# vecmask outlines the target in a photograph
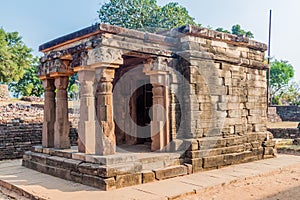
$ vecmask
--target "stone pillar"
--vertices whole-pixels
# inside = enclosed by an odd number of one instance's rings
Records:
[[[84,70],[78,71],[78,75],[81,86],[80,91],[80,117],[78,135],[79,138],[78,143],[78,151],[83,153],[92,154],[97,154],[99,147],[99,137],[97,137],[96,128],[96,123],[95,118],[96,120],[95,103],[94,87],[95,75],[95,71],[91,70],[83,69]]]
[[[44,118],[42,134],[42,146],[46,148],[50,148],[54,147],[54,133],[55,113],[55,92],[54,79],[43,79],[43,86],[45,91],[44,96]]]
[[[69,131],[70,126],[68,116],[68,103],[67,92],[68,80],[69,80],[68,76],[58,76],[60,77],[55,77],[55,86],[57,90],[56,95],[56,118],[54,126],[54,146],[55,148],[64,149],[70,148]]]
[[[101,66],[96,68],[97,91],[96,95],[97,101],[97,107],[96,105],[97,113],[97,119],[99,123],[101,133],[103,134],[101,138],[102,140],[100,148],[98,153],[101,155],[108,155],[115,154],[116,150],[116,146],[115,127],[113,116],[113,97],[112,92],[113,86],[112,82],[114,77],[115,69],[111,67]]]
[[[152,138],[151,149],[153,151],[158,150],[162,150],[164,146],[165,142],[164,141],[164,127],[165,123],[164,108],[164,102],[163,97],[164,99],[163,90],[164,92],[163,86],[157,84],[153,84],[152,92],[153,94],[153,118],[151,122],[151,140]]]
[[[160,57],[154,60],[153,60],[148,63],[145,63],[144,68],[145,73],[150,76],[150,81],[153,87],[152,89],[153,97],[153,117],[151,123],[151,139],[152,137],[151,150],[154,151],[158,150],[162,150],[170,143],[169,118],[169,102],[168,79],[168,68],[167,63],[165,59]]]

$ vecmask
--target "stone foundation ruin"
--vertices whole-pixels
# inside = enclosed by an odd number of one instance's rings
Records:
[[[26,153],[23,159],[23,166],[69,180],[107,190],[185,175],[228,165],[273,157],[275,144],[272,140],[272,134],[267,131],[266,67],[264,63],[264,56],[267,46],[243,36],[237,36],[188,25],[157,34],[147,33],[104,24],[98,24],[54,40],[39,47],[44,54],[37,72],[43,82],[45,93],[45,102],[43,132],[43,144]],[[67,88],[68,80],[74,73],[78,73],[80,85],[80,111],[78,147],[71,147],[68,135],[69,126],[68,119]]]

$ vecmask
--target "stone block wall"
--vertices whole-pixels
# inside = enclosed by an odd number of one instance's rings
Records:
[[[10,123],[4,124],[0,124],[0,160],[7,159],[11,159],[22,158],[25,151],[32,150],[32,146],[40,145],[42,142],[42,123],[20,123],[16,121]],[[71,127],[70,132],[70,138],[72,146],[76,146],[78,137],[77,129]]]
[[[278,115],[281,119],[283,121],[295,121],[300,122],[300,107],[298,106],[272,106],[271,109],[276,109],[277,116]]]
[[[42,124],[28,123],[21,124],[13,123],[8,123],[0,126],[0,160],[7,159],[11,159],[22,158],[24,152],[32,149],[32,146],[40,144],[42,139],[41,136],[43,135],[41,134],[42,128]]]
[[[226,39],[222,40],[214,37],[227,37],[220,33],[220,36],[214,32],[208,32],[206,37],[196,37],[197,33],[182,37],[181,39],[182,52],[179,52],[181,66],[179,66],[179,71],[187,77],[189,81],[189,87],[184,90],[184,98],[189,97],[190,101],[184,105],[188,112],[184,116],[186,135],[194,137],[193,145],[186,151],[185,162],[191,164],[194,172],[215,168],[232,164],[251,161],[274,156],[275,141],[272,141],[273,136],[267,129],[267,97],[266,68],[264,64],[264,55],[265,47],[254,45],[251,40],[245,46],[243,43],[235,44]]]
[[[266,94],[267,90],[266,79],[266,70],[264,64],[264,50],[242,46],[237,46],[225,41],[216,41],[212,39],[201,38],[192,36],[181,37],[182,47],[185,51],[180,56],[187,61],[189,66],[185,66],[189,71],[190,88],[187,92],[191,98],[189,107],[191,107],[190,122],[191,131],[197,138],[201,137],[220,136],[224,137],[241,136],[250,133],[260,133],[264,134],[268,131],[266,126],[267,118],[267,103]]]
[[[269,107],[268,110],[268,121],[271,122],[280,122],[282,121],[281,117],[277,114],[277,110],[276,107]]]
[[[267,130],[269,131],[273,134],[274,138],[280,138],[289,139],[300,138],[300,133],[298,129],[296,128],[272,128]]]

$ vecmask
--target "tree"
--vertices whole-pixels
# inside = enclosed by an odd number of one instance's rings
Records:
[[[288,87],[287,91],[284,93],[283,94],[280,100],[281,102],[285,102],[291,105],[300,105],[300,81],[299,83],[295,82],[291,82]]]
[[[19,36],[18,32],[5,32],[3,28],[0,28],[0,82],[3,83],[9,83],[13,81],[17,81],[22,77],[24,73],[24,69],[28,67],[29,66],[31,62],[33,57],[31,53],[32,50],[25,45],[22,40],[22,37]]]
[[[216,31],[221,32],[227,33],[231,34],[231,32],[225,29],[219,27],[219,28],[216,29]]]
[[[177,3],[170,3],[162,7],[157,5],[156,0],[111,0],[108,2],[103,4],[100,8],[98,12],[99,18],[101,23],[105,23],[119,26],[127,28],[140,30],[153,32],[161,30],[168,29],[175,27],[180,26],[187,24],[196,25],[194,19],[188,13],[187,9]]]
[[[220,27],[215,30],[217,31],[227,33],[237,35],[245,35],[250,38],[254,38],[254,34],[252,32],[243,30],[239,24],[235,24],[237,25],[233,25],[231,31],[231,32],[228,30],[224,29]]]
[[[232,28],[232,34],[239,35],[245,35],[250,38],[254,38],[254,36],[252,32],[243,30],[239,24],[235,24],[237,25],[233,25]]]
[[[24,73],[25,72],[22,78],[17,82],[13,82],[9,84],[10,91],[13,92],[15,97],[24,96],[35,96],[39,97],[43,94],[44,90],[42,84],[41,85],[41,80],[37,77],[36,72],[36,67],[37,67],[39,63],[39,59],[37,58],[38,57],[34,58],[30,66],[30,67],[24,69]]]
[[[278,104],[280,99],[285,92],[287,91],[288,85],[290,81],[294,76],[294,70],[293,66],[286,61],[280,60],[282,61],[276,60],[271,62],[270,77],[270,86],[272,98],[272,103]]]
[[[78,75],[77,73],[75,74],[69,78],[69,82],[67,90],[68,90],[68,96],[70,100],[77,100],[79,96],[79,92],[78,79]]]

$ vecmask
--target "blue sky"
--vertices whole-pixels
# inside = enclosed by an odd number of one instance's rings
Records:
[[[267,43],[268,35],[268,24],[269,10],[273,9],[273,25],[272,36],[271,55],[279,59],[288,60],[294,67],[296,71],[295,81],[300,81],[300,61],[299,57],[300,38],[300,25],[299,27],[300,14],[299,10],[300,6],[300,1],[296,0],[253,0],[249,1],[231,0],[176,0],[172,2],[178,2],[189,10],[190,15],[194,17],[198,23],[215,28],[220,27],[230,29],[233,24],[241,24],[244,29],[249,30],[253,32],[256,40]],[[97,10],[105,0],[1,0],[0,15],[0,26],[9,31],[18,31],[23,38],[25,43],[34,50],[34,54],[38,55],[38,46],[43,43],[55,38],[91,25],[97,21]],[[158,0],[159,5],[163,5],[172,1],[166,0]]]

